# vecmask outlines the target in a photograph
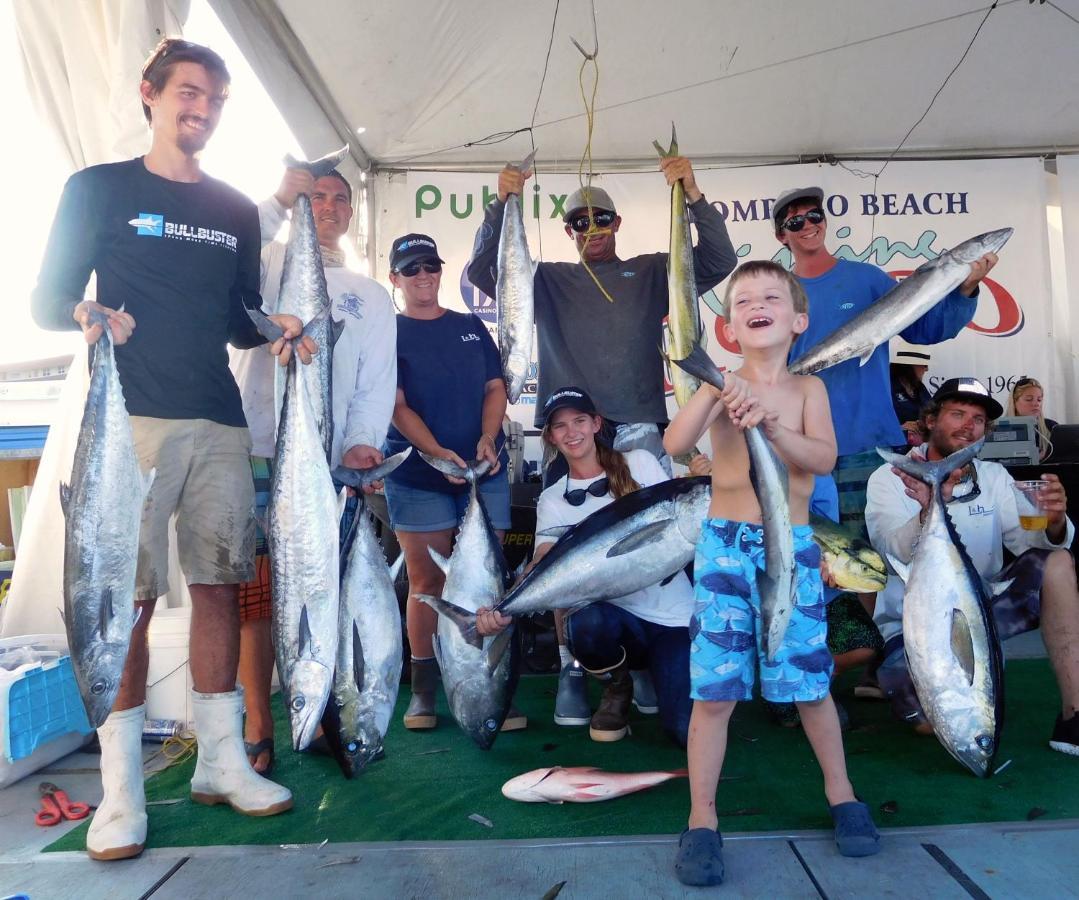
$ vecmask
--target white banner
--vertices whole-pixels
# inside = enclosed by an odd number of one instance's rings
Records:
[[[1046,176],[1039,159],[1000,160],[891,163],[874,188],[873,179],[838,166],[804,165],[698,171],[697,180],[708,199],[725,214],[731,238],[741,260],[769,258],[790,266],[789,252],[776,241],[770,218],[772,201],[786,187],[820,185],[826,196],[830,248],[837,256],[870,262],[900,277],[949,247],[987,230],[1010,226],[1016,230],[982,289],[975,318],[957,338],[934,348],[927,382],[932,386],[951,376],[974,375],[982,379],[1003,404],[1014,380],[1027,373],[1046,384],[1047,416],[1063,409],[1061,356],[1070,352],[1070,335],[1053,333],[1046,221]],[[448,265],[443,279],[442,304],[476,312],[494,329],[495,304],[467,282],[465,270],[485,204],[495,191],[496,175],[409,172],[410,228],[434,237]],[[667,249],[670,192],[660,173],[605,175],[594,180],[610,193],[623,220],[616,242],[620,258]],[[527,183],[526,213],[532,257],[546,261],[576,261],[574,242],[565,234],[561,219],[563,202],[580,183],[575,175],[539,175]],[[717,325],[724,285],[701,298],[708,350],[719,363],[732,367],[739,365],[736,347],[725,346]],[[531,428],[535,396],[525,395],[510,414]],[[881,163],[864,164],[875,172]]]

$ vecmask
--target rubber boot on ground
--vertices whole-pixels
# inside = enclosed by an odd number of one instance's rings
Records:
[[[251,816],[272,816],[290,809],[293,804],[291,792],[286,788],[256,773],[252,767],[244,747],[242,726],[243,714],[243,690],[239,687],[232,692],[208,694],[192,691],[192,706],[198,749],[196,767],[191,783],[192,801],[208,805],[227,803],[237,812]]]
[[[599,705],[590,722],[590,737],[596,742],[613,742],[623,739],[629,731],[628,717],[633,695],[633,683],[623,650],[622,660],[616,665],[600,670],[586,670],[606,685]]]
[[[438,663],[434,658],[418,659],[413,657],[411,661],[411,700],[403,718],[403,725],[410,730],[427,730],[435,728],[437,724],[435,704],[435,695],[439,679]]]
[[[111,713],[97,731],[101,751],[100,764],[104,794],[90,824],[86,842],[89,857],[98,860],[114,860],[130,858],[141,854],[145,844],[147,825],[142,760],[142,739],[145,717],[145,705]]]
[[[631,671],[634,692],[632,701],[639,713],[646,715],[653,715],[658,714],[659,710],[658,700],[650,672],[646,669]]]
[[[585,725],[590,723],[592,712],[588,697],[588,688],[585,671],[575,659],[561,669],[556,696],[554,720],[557,725],[572,726]]]

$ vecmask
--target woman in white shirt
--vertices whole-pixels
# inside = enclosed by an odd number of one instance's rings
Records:
[[[693,609],[693,588],[685,573],[679,572],[664,585],[657,584],[620,599],[618,605],[599,601],[569,615],[563,626],[569,651],[584,669],[605,683],[603,699],[590,720],[590,736],[596,741],[617,741],[626,736],[628,711],[634,694],[630,670],[648,669],[654,683],[662,726],[672,740],[685,747],[691,704],[689,696],[689,645],[688,625]],[[574,524],[625,494],[669,479],[655,457],[645,450],[631,450],[624,454],[610,448],[602,437],[604,422],[588,395],[576,387],[566,387],[552,393],[545,405],[543,439],[565,458],[569,472],[542,492],[537,509],[535,564],[554,546],[555,537],[544,533]],[[509,624],[509,618],[482,609],[477,618],[481,633],[492,633]]]

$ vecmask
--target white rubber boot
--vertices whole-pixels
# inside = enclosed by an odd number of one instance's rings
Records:
[[[97,731],[101,754],[100,765],[104,792],[103,799],[93,816],[86,840],[89,857],[99,860],[115,860],[135,857],[143,851],[147,832],[147,823],[142,762],[142,738],[145,716],[145,706],[141,705],[124,711],[111,713]]]
[[[254,772],[245,751],[242,738],[243,690],[238,686],[234,692],[207,694],[192,691],[192,705],[198,748],[197,762],[191,785],[191,796],[193,801],[209,805],[228,803],[235,811],[252,816],[271,816],[290,809],[293,804],[291,791]]]

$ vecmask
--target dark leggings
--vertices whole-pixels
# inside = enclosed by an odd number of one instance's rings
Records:
[[[669,738],[681,747],[685,747],[692,704],[690,697],[688,628],[659,625],[640,618],[618,606],[599,601],[575,612],[566,621],[565,631],[569,650],[585,669],[596,671],[609,668],[621,662],[624,650],[630,670],[646,669],[650,672],[657,695],[661,725]]]

